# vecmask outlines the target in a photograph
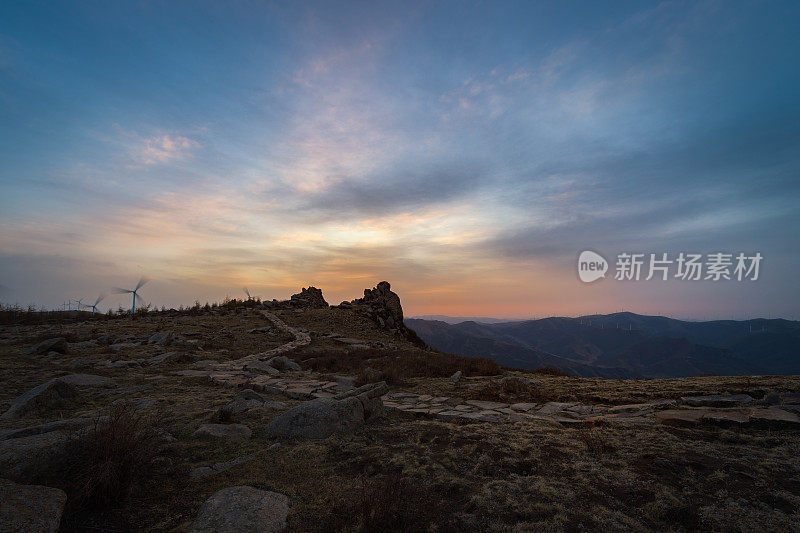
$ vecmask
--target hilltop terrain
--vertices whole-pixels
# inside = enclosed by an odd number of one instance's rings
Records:
[[[130,316],[53,315],[47,318],[25,313],[9,316],[0,330],[0,479],[0,530],[37,526],[42,530],[271,531],[440,531],[717,530],[800,530],[800,477],[797,467],[800,445],[800,378],[793,376],[700,377],[656,380],[623,380],[566,376],[552,368],[513,370],[488,359],[460,357],[429,348],[404,321],[399,298],[384,281],[358,299],[329,307],[321,291],[310,286],[285,302],[235,301],[183,311],[143,312]]]
[[[691,322],[656,316],[645,316],[626,312],[607,315],[594,315],[575,318],[556,317],[543,319],[497,323],[483,323],[468,321],[452,324],[441,321],[406,319],[407,324],[432,346],[456,354],[488,357],[503,365],[526,368],[549,365],[579,376],[661,378],[706,375],[777,374],[800,374],[800,322],[784,320],[767,320]]]

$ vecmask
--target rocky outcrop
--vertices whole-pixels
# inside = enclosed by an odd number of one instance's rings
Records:
[[[222,489],[215,493],[204,503],[190,531],[194,533],[236,533],[245,531],[255,533],[270,533],[283,531],[287,527],[286,519],[289,509],[289,501],[287,496],[275,492],[256,489],[248,486],[235,486]]]
[[[271,421],[266,428],[268,434],[287,437],[297,437],[313,439],[323,439],[335,434],[346,434],[351,433],[364,424],[366,420],[379,415],[384,411],[381,397],[389,389],[385,382],[381,382],[363,386],[330,398],[320,398],[307,402],[287,411]]]
[[[263,302],[263,306],[270,309],[326,309],[330,306],[325,300],[323,296],[322,290],[312,286],[306,288],[302,288],[300,293],[293,294],[289,300],[280,301],[276,300]]]
[[[7,480],[0,480],[0,531],[39,532],[57,532],[66,500],[66,494],[60,489],[36,485],[19,485]]]
[[[391,290],[389,282],[381,281],[374,289],[364,289],[364,297],[348,302],[344,302],[338,307],[350,309],[374,321],[383,328],[399,334],[415,344],[425,346],[424,342],[418,337],[416,333],[404,324],[403,312],[399,296]]]

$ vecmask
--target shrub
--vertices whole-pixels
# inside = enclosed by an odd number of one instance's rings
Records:
[[[82,433],[65,448],[64,452],[47,471],[47,484],[62,488],[68,495],[67,507],[70,514],[93,509],[103,509],[124,502],[147,477],[151,473],[159,439],[155,430],[145,422],[129,403],[111,405],[108,416],[99,418],[92,427]]]

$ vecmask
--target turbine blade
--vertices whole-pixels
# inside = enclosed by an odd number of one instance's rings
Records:
[[[133,290],[135,291],[137,290],[150,281],[151,280],[145,277],[141,277],[135,289]]]
[[[248,297],[249,299],[250,297],[250,293],[247,287],[244,287],[244,291]]]
[[[105,297],[105,295],[100,295],[94,303],[94,304],[92,305],[96,307]]]
[[[114,293],[118,294],[122,294],[131,293],[135,291],[123,289],[118,287],[114,287],[112,290]]]

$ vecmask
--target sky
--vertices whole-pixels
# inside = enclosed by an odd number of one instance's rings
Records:
[[[106,292],[101,309],[127,303],[129,297],[109,293],[112,286],[133,287],[142,275],[152,279],[141,295],[158,308],[243,296],[243,287],[266,299],[283,299],[309,285],[321,287],[330,304],[355,298],[385,279],[400,296],[407,315],[534,317],[627,311],[695,319],[800,316],[800,4],[796,2],[299,2],[31,2],[0,4],[0,302],[55,307],[70,298],[92,300]],[[613,279],[617,257],[621,253],[762,254],[758,280],[739,280]],[[579,280],[577,258],[584,249],[597,252],[610,263],[606,277],[588,284]]]

